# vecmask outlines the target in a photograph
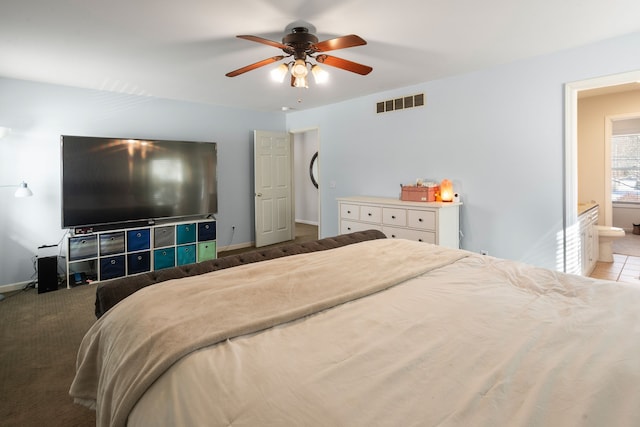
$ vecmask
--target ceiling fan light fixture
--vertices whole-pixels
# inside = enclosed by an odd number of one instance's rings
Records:
[[[316,84],[323,84],[327,82],[329,78],[329,73],[318,65],[316,64],[312,66],[311,70],[314,77],[314,80]]]
[[[295,77],[294,83],[293,86],[299,88],[308,88],[308,82],[305,76],[300,76],[302,77]]]
[[[305,78],[308,73],[307,65],[305,61],[302,59],[296,59],[293,65],[291,71],[291,73],[296,79],[301,78]]]
[[[286,63],[281,63],[280,65],[272,70],[270,74],[272,79],[277,82],[282,83],[288,71],[288,67]]]

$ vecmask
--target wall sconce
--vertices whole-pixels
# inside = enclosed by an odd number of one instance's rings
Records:
[[[18,185],[4,185],[0,186],[1,187],[14,187],[12,188],[18,187],[14,194],[14,197],[19,198],[30,197],[34,194],[32,192],[28,187],[27,182],[23,182]]]
[[[453,201],[453,185],[451,181],[447,179],[443,179],[440,184],[440,190],[441,200],[444,202],[449,202]]]

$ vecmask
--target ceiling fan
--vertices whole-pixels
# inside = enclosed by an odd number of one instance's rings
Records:
[[[291,72],[291,85],[297,87],[308,87],[306,76],[309,70],[309,65],[317,82],[328,76],[318,65],[309,63],[307,58],[312,58],[318,63],[327,65],[362,75],[367,75],[372,71],[372,67],[325,54],[324,52],[358,46],[366,45],[366,41],[360,37],[353,34],[319,42],[317,37],[309,31],[307,27],[297,26],[292,28],[291,33],[285,35],[281,43],[256,36],[248,35],[240,35],[236,37],[282,49],[284,55],[274,56],[227,73],[226,76],[233,77],[293,56],[293,61],[283,63],[277,68],[272,71],[272,76],[282,82],[287,72]]]

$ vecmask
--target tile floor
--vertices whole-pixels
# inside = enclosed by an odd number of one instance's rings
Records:
[[[599,260],[590,276],[590,277],[617,281],[622,282],[633,283],[640,284],[640,257],[614,254],[614,263],[599,262]]]

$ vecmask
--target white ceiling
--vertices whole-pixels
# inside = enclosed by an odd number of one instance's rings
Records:
[[[640,30],[640,0],[394,0],[385,2],[368,0],[225,0],[2,0],[0,7],[0,76],[126,93],[274,111],[284,106],[303,109],[480,69],[578,46]],[[334,56],[372,66],[374,71],[365,77],[327,66],[331,81],[325,86],[315,86],[312,80],[308,89],[293,88],[285,84],[278,85],[269,79],[270,65],[233,78],[224,76],[227,72],[281,53],[279,49],[234,37],[239,34],[251,34],[280,42],[287,26],[296,21],[310,22],[320,40],[356,33],[367,41],[367,45],[330,52]]]

